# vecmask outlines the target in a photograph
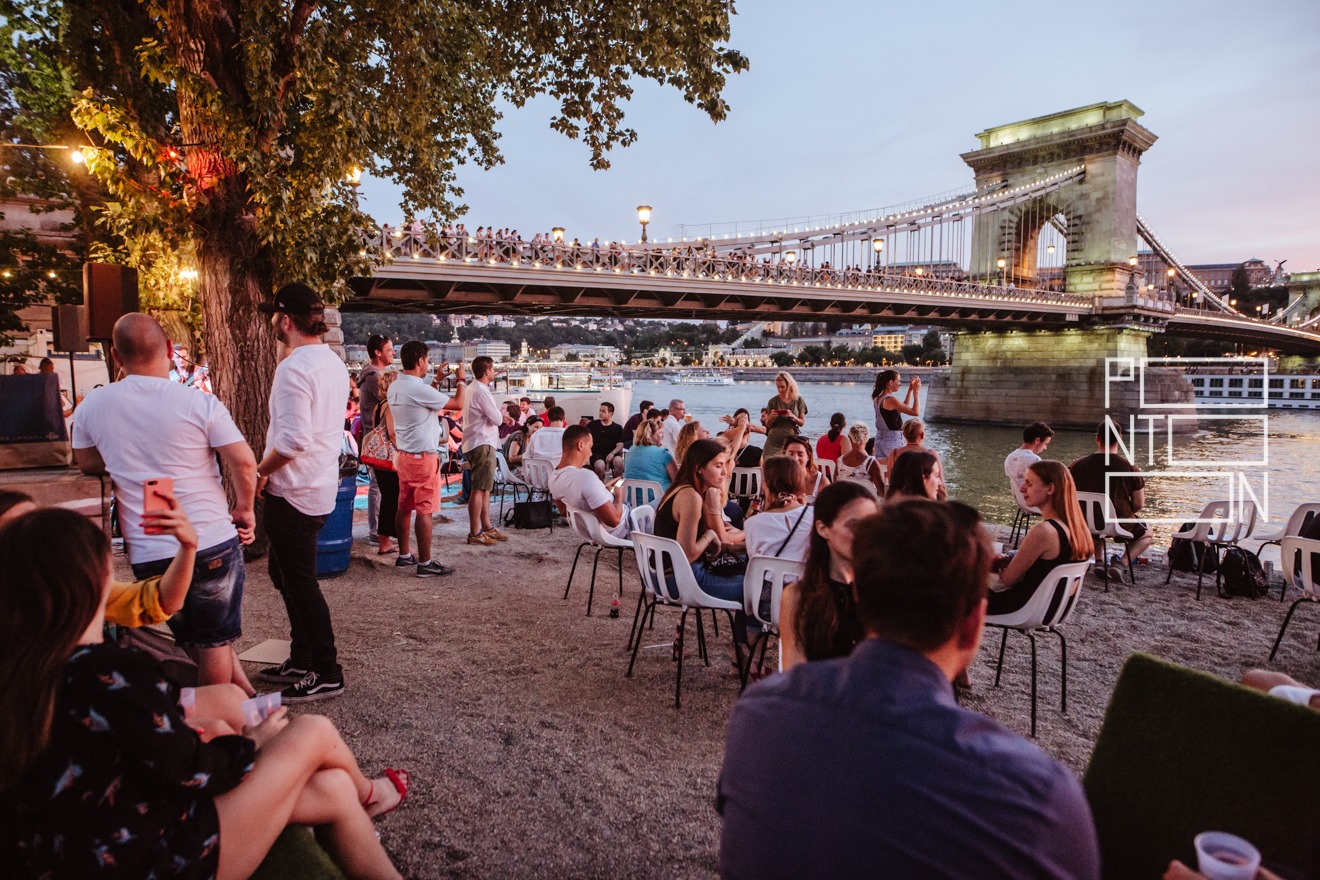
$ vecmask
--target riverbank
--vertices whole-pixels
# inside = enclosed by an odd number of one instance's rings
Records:
[[[673,709],[674,666],[669,645],[677,615],[663,612],[645,638],[633,679],[626,679],[625,643],[640,582],[630,556],[625,557],[624,616],[584,615],[589,566],[580,566],[568,601],[561,599],[577,540],[566,530],[512,533],[511,541],[496,548],[467,546],[465,509],[444,509],[453,521],[436,527],[436,557],[458,569],[452,578],[417,579],[359,539],[347,575],[323,582],[348,683],[345,696],[294,710],[326,714],[335,721],[368,773],[389,765],[410,770],[413,785],[406,804],[378,824],[384,843],[408,877],[554,877],[707,878],[716,874],[720,820],[713,803],[726,723],[738,695],[737,682],[727,676],[728,630],[711,640],[712,666],[701,665],[691,640],[684,669],[683,709]],[[1139,585],[1104,588],[1093,578],[1066,630],[1069,646],[1069,710],[1059,711],[1059,660],[1054,640],[1040,641],[1039,746],[1079,773],[1084,770],[1120,668],[1130,652],[1139,649],[1228,678],[1263,665],[1286,608],[1276,600],[1194,599],[1195,579],[1179,575],[1166,587],[1162,563],[1138,568]],[[1030,665],[1025,638],[1011,637],[1001,689],[991,687],[998,636],[986,637],[965,704],[1025,735],[1029,725]],[[287,639],[286,614],[261,561],[249,567],[241,650],[270,638]],[[1311,649],[1317,623],[1312,615],[1294,622],[1275,667],[1305,681],[1320,681],[1320,656]],[[607,559],[600,570],[596,609],[618,576]],[[365,538],[364,513],[357,513],[356,534]]]
[[[765,367],[729,368],[736,381],[773,381],[777,374],[786,369],[800,383],[873,382],[877,374],[884,368],[868,367],[794,367],[785,368]],[[679,369],[700,369],[675,367],[662,368],[654,367],[628,367],[620,369],[620,375],[626,380],[665,381]],[[903,367],[894,367],[907,376],[916,375],[927,376],[935,373],[947,371],[948,367]]]

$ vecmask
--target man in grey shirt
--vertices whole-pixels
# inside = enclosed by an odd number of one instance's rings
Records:
[[[360,396],[361,430],[363,437],[374,428],[375,411],[380,401],[378,388],[380,375],[392,365],[394,356],[393,342],[388,337],[376,334],[369,337],[367,345],[369,364],[359,373],[358,384]],[[378,522],[380,502],[380,491],[374,469],[370,469],[371,473],[369,486],[367,515],[369,540],[378,539]]]

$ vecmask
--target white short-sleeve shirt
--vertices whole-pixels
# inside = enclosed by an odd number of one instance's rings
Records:
[[[604,485],[594,471],[578,467],[561,467],[553,471],[550,480],[550,490],[555,499],[570,507],[586,512],[591,512],[605,504],[614,502],[614,497]],[[620,522],[614,528],[601,527],[615,537],[626,538],[630,532],[628,517],[628,509],[625,504]]]

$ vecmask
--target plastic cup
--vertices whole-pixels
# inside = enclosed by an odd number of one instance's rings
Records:
[[[999,556],[1003,555],[1004,546],[1003,542],[996,541],[992,543],[992,548],[995,555]]]
[[[1198,871],[1210,880],[1254,880],[1261,863],[1261,854],[1252,844],[1240,837],[1228,833],[1211,831],[1198,834],[1194,840],[1198,861]]]

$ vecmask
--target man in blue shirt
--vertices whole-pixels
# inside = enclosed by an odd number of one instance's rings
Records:
[[[951,681],[974,660],[981,641],[992,552],[976,511],[961,504],[912,500],[887,504],[858,526],[853,545],[858,614],[869,636],[847,658],[807,663],[752,687],[737,704],[730,722],[716,805],[724,818],[719,867],[724,878],[884,877],[959,878],[1099,878],[1099,857],[1092,817],[1077,777],[1019,736],[986,717],[957,706]]]

